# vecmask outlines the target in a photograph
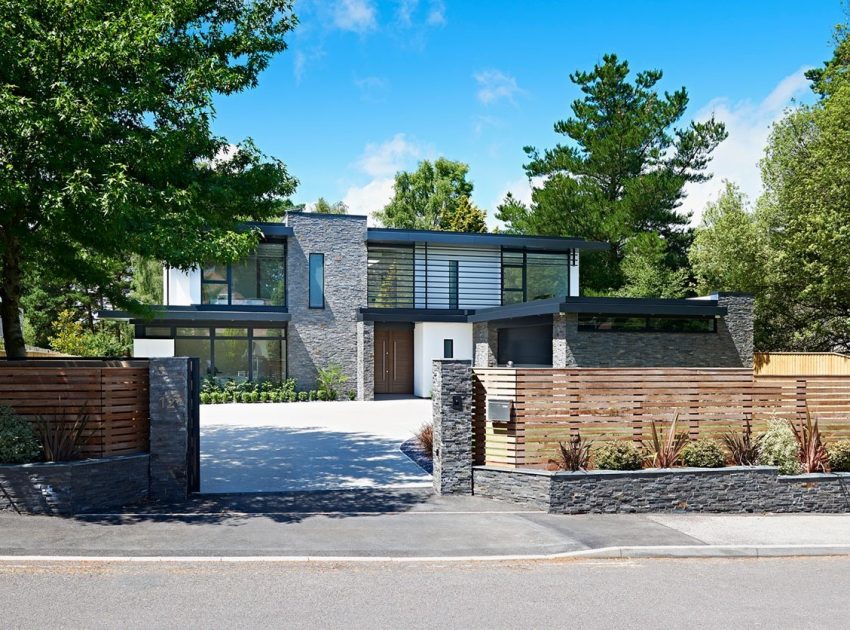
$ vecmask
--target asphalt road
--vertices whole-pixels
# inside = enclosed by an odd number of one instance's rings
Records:
[[[3,603],[3,628],[192,628],[196,627],[283,628],[555,628],[845,628],[850,617],[850,561],[846,558],[799,558],[795,559],[744,559],[505,563],[365,563],[340,565],[274,564],[194,564],[8,563],[0,565],[0,599]]]

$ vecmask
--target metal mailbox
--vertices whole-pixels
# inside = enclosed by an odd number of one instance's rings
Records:
[[[502,398],[493,398],[487,397],[487,421],[492,422],[501,422],[503,423],[510,422],[513,403],[512,399]]]

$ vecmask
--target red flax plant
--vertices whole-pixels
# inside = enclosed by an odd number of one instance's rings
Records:
[[[828,454],[824,444],[824,439],[819,429],[817,419],[813,419],[807,408],[805,424],[801,419],[799,426],[789,421],[799,447],[799,458],[805,473],[830,472],[830,467]]]
[[[580,433],[576,432],[576,434],[571,438],[568,447],[563,442],[559,442],[559,456],[557,460],[550,460],[550,463],[564,470],[574,472],[585,470],[589,467],[591,456],[592,441],[586,441],[581,438]]]
[[[666,433],[662,427],[657,426],[655,420],[651,420],[651,441],[642,443],[646,453],[645,457],[651,467],[660,468],[671,468],[678,463],[681,458],[682,451],[688,441],[687,433],[676,431],[676,425],[680,414],[676,413]]]

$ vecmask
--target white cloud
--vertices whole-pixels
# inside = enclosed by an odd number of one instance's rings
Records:
[[[363,185],[348,187],[343,200],[348,206],[352,214],[364,214],[370,216],[370,224],[374,223],[372,216],[375,211],[383,209],[392,197],[393,192],[394,176],[398,171],[412,168],[418,161],[432,156],[434,152],[432,148],[410,139],[404,133],[399,133],[383,143],[368,143],[354,165],[357,171],[371,179]]]
[[[408,27],[412,25],[412,16],[419,4],[418,0],[400,0],[396,13],[397,21],[401,26]]]
[[[333,25],[337,28],[362,34],[375,29],[377,26],[376,11],[374,4],[369,0],[341,0],[335,4],[333,11]]]
[[[724,178],[736,183],[751,201],[760,195],[762,188],[758,163],[762,156],[773,123],[782,117],[784,110],[791,104],[792,100],[808,89],[808,83],[804,76],[805,68],[801,68],[792,74],[782,79],[768,96],[756,104],[749,100],[733,103],[725,98],[714,99],[699,111],[694,118],[701,120],[708,119],[713,113],[716,119],[725,123],[729,136],[715,151],[708,170],[713,173],[713,178],[707,182],[686,185],[687,198],[683,201],[682,210],[693,212],[692,224],[698,224],[706,204],[716,198],[722,189]]]
[[[443,26],[446,24],[445,7],[444,3],[440,0],[433,1],[429,8],[426,24],[430,26]]]
[[[524,93],[523,89],[519,87],[515,78],[498,70],[493,69],[489,69],[475,73],[473,77],[478,85],[477,99],[485,105],[493,104],[501,100],[506,100],[515,104],[515,96]]]
[[[361,78],[355,78],[354,83],[360,92],[362,99],[367,102],[382,102],[389,86],[387,81],[381,77],[373,76],[368,76]]]

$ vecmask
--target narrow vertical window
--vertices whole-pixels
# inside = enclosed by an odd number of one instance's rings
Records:
[[[321,309],[325,307],[324,292],[324,254],[311,253],[309,256],[309,307],[314,308]]]
[[[443,354],[445,359],[449,359],[453,358],[453,339],[444,339],[443,346],[444,346],[444,350]]]
[[[458,261],[456,260],[449,260],[449,308],[455,309],[459,308],[458,286],[459,282]]]

